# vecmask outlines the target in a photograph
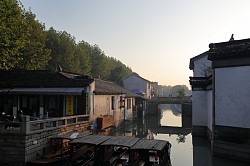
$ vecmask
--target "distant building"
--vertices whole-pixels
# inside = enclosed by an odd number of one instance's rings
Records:
[[[126,89],[112,82],[99,79],[94,79],[95,87],[94,92],[93,90],[94,97],[93,102],[94,100],[94,107],[93,112],[90,113],[90,120],[94,120],[99,117],[109,116],[113,116],[113,121],[116,126],[117,126],[124,120],[128,120],[133,118],[137,116],[137,115],[141,110],[135,107],[139,103],[144,104],[145,99],[137,94],[133,93]]]
[[[159,97],[163,95],[163,93],[161,85],[158,84],[158,82],[152,82],[152,97]]]
[[[193,135],[207,135],[212,141],[212,149],[214,155],[222,155],[227,157],[250,161],[250,151],[245,149],[249,146],[250,132],[250,104],[249,100],[250,92],[250,76],[249,78],[250,70],[250,39],[246,39],[242,40],[232,40],[228,42],[218,43],[213,43],[209,45],[209,51],[191,59],[190,62],[190,69],[194,71],[194,77],[190,77],[190,83],[192,87],[192,94],[193,104],[192,108],[193,112]],[[206,64],[205,68],[208,67],[208,73],[204,72],[203,64]],[[209,72],[209,64],[211,64],[211,72]]]
[[[135,73],[134,73],[129,76],[123,79],[123,84],[124,88],[125,88],[131,91],[136,90],[138,90],[144,93],[145,94],[144,97],[148,99],[151,99],[153,97],[152,94],[153,89],[152,84],[151,82],[143,78],[137,74]]]

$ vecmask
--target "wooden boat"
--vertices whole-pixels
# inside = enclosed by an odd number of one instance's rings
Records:
[[[129,151],[132,146],[137,142],[139,141],[139,138],[126,136],[115,136],[111,137],[100,145],[104,148],[104,154],[105,154],[103,162],[103,165],[107,166],[124,165],[128,165],[129,161]]]
[[[75,140],[70,143],[71,147],[71,161],[72,165],[82,166],[87,165],[102,165],[103,160],[104,156],[104,150],[100,145],[104,142],[110,138],[110,136],[93,135],[89,135]]]
[[[60,166],[68,160],[69,160],[70,156],[70,145],[69,143],[74,140],[91,134],[91,132],[87,131],[83,132],[72,132],[64,134],[58,134],[60,135],[50,137],[50,144],[49,149],[47,149],[45,153],[41,158],[33,160],[29,162],[28,161],[28,165],[40,165],[38,166],[44,165],[48,166],[51,165],[56,166],[56,165]]]
[[[142,165],[149,166],[171,166],[170,155],[170,151],[171,145],[168,141],[160,140],[153,139],[153,140],[142,139],[140,140],[130,148],[130,160],[129,165],[134,166],[144,166]]]

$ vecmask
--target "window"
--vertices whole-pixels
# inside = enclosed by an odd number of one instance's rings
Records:
[[[111,99],[111,107],[113,111],[115,107],[115,96],[112,96]]]
[[[131,107],[131,99],[127,99],[127,109],[130,109]]]

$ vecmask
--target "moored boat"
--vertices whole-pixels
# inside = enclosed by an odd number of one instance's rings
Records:
[[[139,141],[139,138],[126,136],[114,136],[109,139],[101,144],[104,148],[105,157],[104,158],[104,165],[107,166],[124,165],[128,165],[129,163],[129,153],[131,146],[132,148],[134,144]]]
[[[103,149],[100,145],[104,142],[110,138],[110,136],[92,135],[88,135],[88,136],[80,138],[75,140],[70,143],[71,147],[71,161],[72,165],[80,166],[89,165],[102,165],[103,157],[104,156]]]
[[[159,140],[155,139],[151,140],[145,139],[140,139],[136,144],[131,147],[130,152],[131,161],[129,162],[131,166],[144,166],[142,165],[149,166],[171,166],[170,156],[170,152],[171,144],[167,141],[163,140]]]
[[[54,166],[61,165],[69,160],[70,156],[70,142],[76,139],[78,139],[91,134],[91,132],[87,131],[83,131],[85,132],[71,132],[64,134],[59,134],[56,136],[54,136],[50,137],[50,145],[48,149],[46,151],[44,155],[40,158],[28,162],[28,165],[33,166],[37,165],[41,166],[43,165],[50,166],[48,165]]]

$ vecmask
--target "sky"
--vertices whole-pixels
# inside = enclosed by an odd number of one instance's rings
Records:
[[[187,85],[189,88],[189,76],[192,76],[192,71],[189,70],[189,62],[191,58],[209,50],[208,44],[228,41],[233,33],[235,40],[250,38],[250,0],[20,0],[27,11],[30,8],[40,22],[44,23],[47,29],[53,27],[59,31],[65,31],[74,36],[77,42],[83,40],[93,45],[96,44],[104,51],[107,56],[116,58],[128,66],[142,77],[150,81],[158,82],[161,85]]]

